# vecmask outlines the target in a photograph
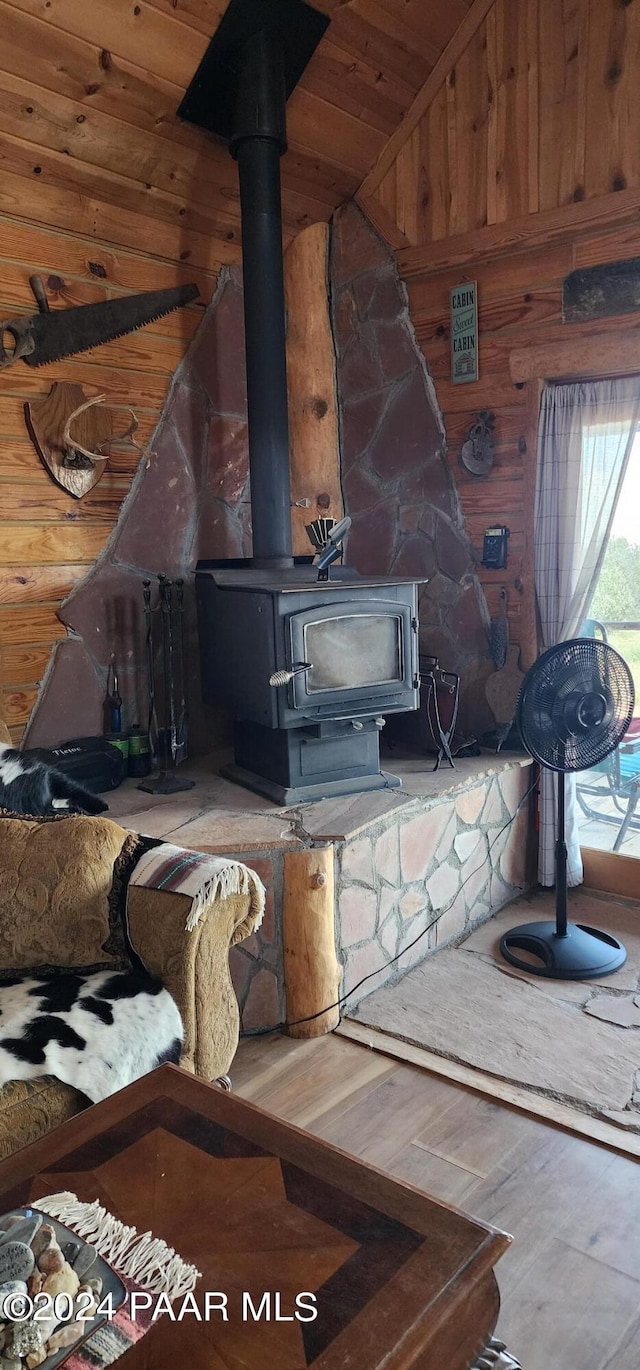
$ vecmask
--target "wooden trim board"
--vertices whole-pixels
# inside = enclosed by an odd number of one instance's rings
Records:
[[[640,898],[640,859],[625,855],[588,848],[582,848],[582,856],[585,887],[626,898],[636,900]]]
[[[529,1090],[407,1042],[353,1020],[343,1019],[337,1029],[336,1033],[371,1049],[443,1077],[453,1083],[460,1084],[490,1097],[496,1102],[515,1108],[584,1137],[588,1141],[601,1144],[623,1154],[640,1157],[640,1134],[628,1132],[595,1117],[581,1113],[558,1101]]]
[[[513,349],[509,356],[509,369],[515,384],[538,378],[558,378],[573,377],[598,379],[608,376],[634,375],[640,372],[640,327],[625,329],[623,341],[619,332],[597,332],[589,337],[568,336],[565,340],[536,343]]]
[[[409,248],[412,244],[396,223],[392,215],[373,195],[363,196],[359,191],[354,198],[374,228],[378,231],[385,242],[396,251]]]
[[[638,223],[640,216],[640,197],[637,188],[598,196],[591,199],[527,215],[508,221],[471,230],[447,238],[400,250],[397,255],[400,272],[404,279],[459,267],[519,250],[546,246],[553,242],[571,239],[578,233],[593,229],[621,229],[625,223]]]

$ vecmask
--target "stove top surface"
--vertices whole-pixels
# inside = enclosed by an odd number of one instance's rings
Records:
[[[427,583],[427,577],[418,578],[383,575],[360,576],[352,567],[342,566],[333,569],[328,580],[319,581],[316,567],[310,564],[299,565],[288,568],[254,568],[249,564],[204,562],[198,562],[196,570],[198,575],[209,575],[219,588],[243,591],[263,590],[282,593],[309,592],[330,593],[334,590],[346,592],[357,589],[373,589],[393,585],[414,585]]]

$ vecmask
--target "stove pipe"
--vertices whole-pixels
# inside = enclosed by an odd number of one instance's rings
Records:
[[[241,212],[249,447],[254,567],[287,567],[293,565],[290,505],[290,481],[280,169],[280,159],[286,149],[286,100],[282,44],[277,34],[264,30],[249,38],[241,53],[233,131],[229,149],[238,162]]]
[[[298,82],[330,21],[303,0],[231,0],[178,109],[179,117],[228,140],[231,154],[238,161],[243,258],[249,445],[254,567],[283,568],[293,566],[292,549],[280,170],[280,158],[286,150],[286,102]]]

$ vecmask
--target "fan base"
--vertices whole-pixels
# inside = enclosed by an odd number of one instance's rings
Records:
[[[541,921],[518,926],[505,933],[500,941],[500,951],[508,962],[529,973],[549,978],[581,980],[611,974],[624,964],[627,954],[623,945],[608,933],[582,925],[569,923],[565,937],[557,934],[555,922]],[[516,954],[519,949],[539,958],[540,962],[530,961]]]

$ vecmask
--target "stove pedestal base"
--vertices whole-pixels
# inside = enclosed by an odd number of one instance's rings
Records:
[[[402,784],[401,779],[387,772],[380,772],[374,776],[366,776],[358,780],[337,780],[321,783],[287,787],[278,784],[262,776],[234,764],[222,768],[221,773],[224,777],[267,798],[282,807],[315,801],[328,798],[388,788],[399,788]]]
[[[373,717],[354,722],[350,720],[332,720],[292,729],[272,729],[250,722],[236,722],[234,729],[234,763],[222,772],[226,777],[282,805],[288,805],[384,788],[395,788],[401,785],[400,779],[381,771],[379,747],[380,728]]]

